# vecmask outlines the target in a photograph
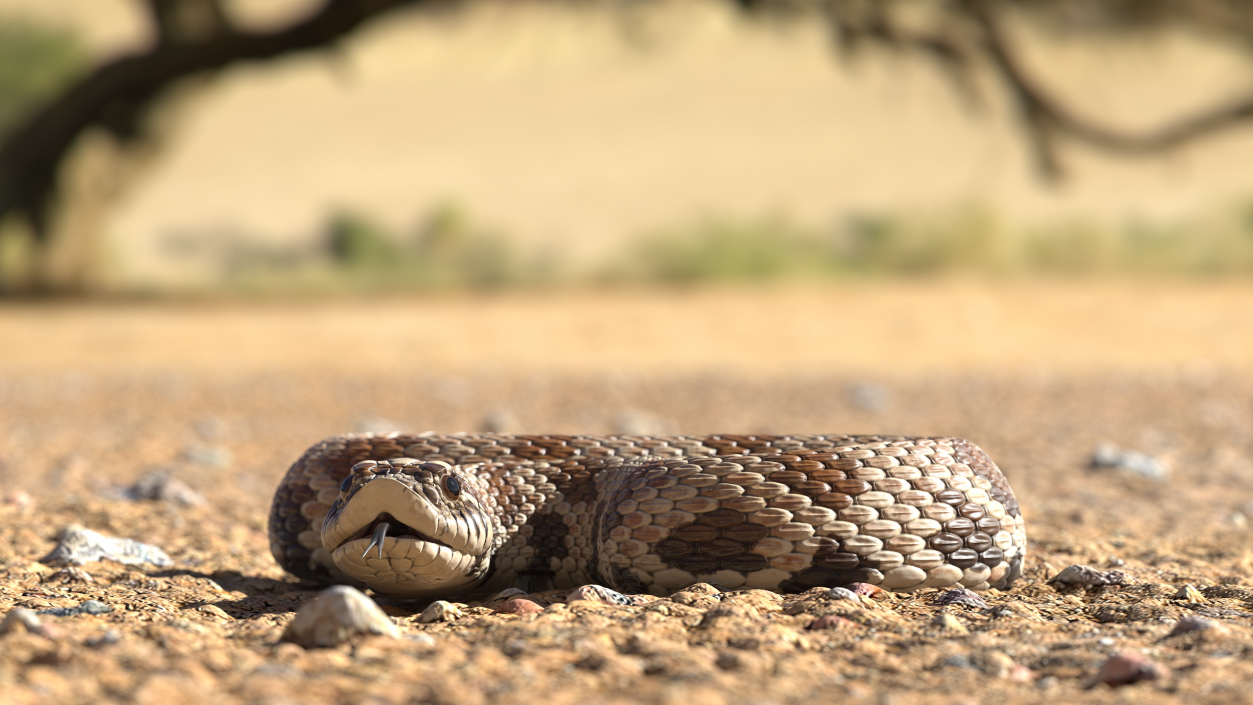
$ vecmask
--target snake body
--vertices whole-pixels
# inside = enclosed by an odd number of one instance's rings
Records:
[[[1027,540],[1018,503],[1004,475],[979,447],[961,438],[825,435],[592,436],[392,433],[337,436],[312,446],[289,468],[275,495],[269,521],[271,551],[284,570],[313,581],[363,584],[382,594],[428,598],[513,587],[534,590],[600,584],[625,592],[665,595],[697,582],[787,592],[864,582],[895,591],[962,586],[976,590],[1008,588],[1022,572]]]

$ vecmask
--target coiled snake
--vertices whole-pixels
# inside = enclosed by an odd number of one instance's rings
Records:
[[[1021,575],[1027,542],[1018,503],[1005,477],[981,449],[964,439],[833,435],[592,436],[392,433],[338,436],[314,445],[291,466],[275,494],[269,521],[270,549],[282,568],[315,581],[365,584],[379,594],[428,598],[513,587],[535,590],[601,584],[626,592],[664,595],[697,582],[789,592],[865,581],[896,592],[928,587],[1007,588]]]

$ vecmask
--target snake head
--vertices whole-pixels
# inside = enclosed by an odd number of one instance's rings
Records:
[[[442,462],[402,458],[380,461],[364,461],[356,464],[341,485],[339,497],[326,515],[321,532],[322,543],[338,568],[350,577],[365,583],[376,592],[401,597],[423,597],[473,588],[487,573],[496,532],[487,510],[489,497],[480,480],[466,468]]]

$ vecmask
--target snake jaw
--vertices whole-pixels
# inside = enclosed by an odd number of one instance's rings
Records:
[[[429,484],[410,474],[375,468],[384,472],[361,473],[354,481],[352,490],[332,508],[322,527],[322,542],[338,568],[351,578],[365,583],[377,592],[398,596],[417,597],[470,587],[486,574],[492,542],[490,523],[474,520],[480,509],[471,496],[451,501],[433,501],[428,492]],[[383,522],[390,526],[385,532],[377,531]]]

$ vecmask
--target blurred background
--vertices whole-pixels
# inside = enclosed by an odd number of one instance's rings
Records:
[[[1061,0],[748,0],[412,2],[337,0],[0,0],[0,474],[26,492],[101,491],[156,471],[181,477],[212,496],[243,492],[238,511],[261,522],[273,482],[305,446],[344,431],[437,430],[588,433],[861,432],[968,435],[1001,461],[1047,533],[1148,521],[1118,496],[1174,497],[1197,523],[1235,526],[1251,513],[1253,286],[1253,21],[1235,0],[1070,2]]]

